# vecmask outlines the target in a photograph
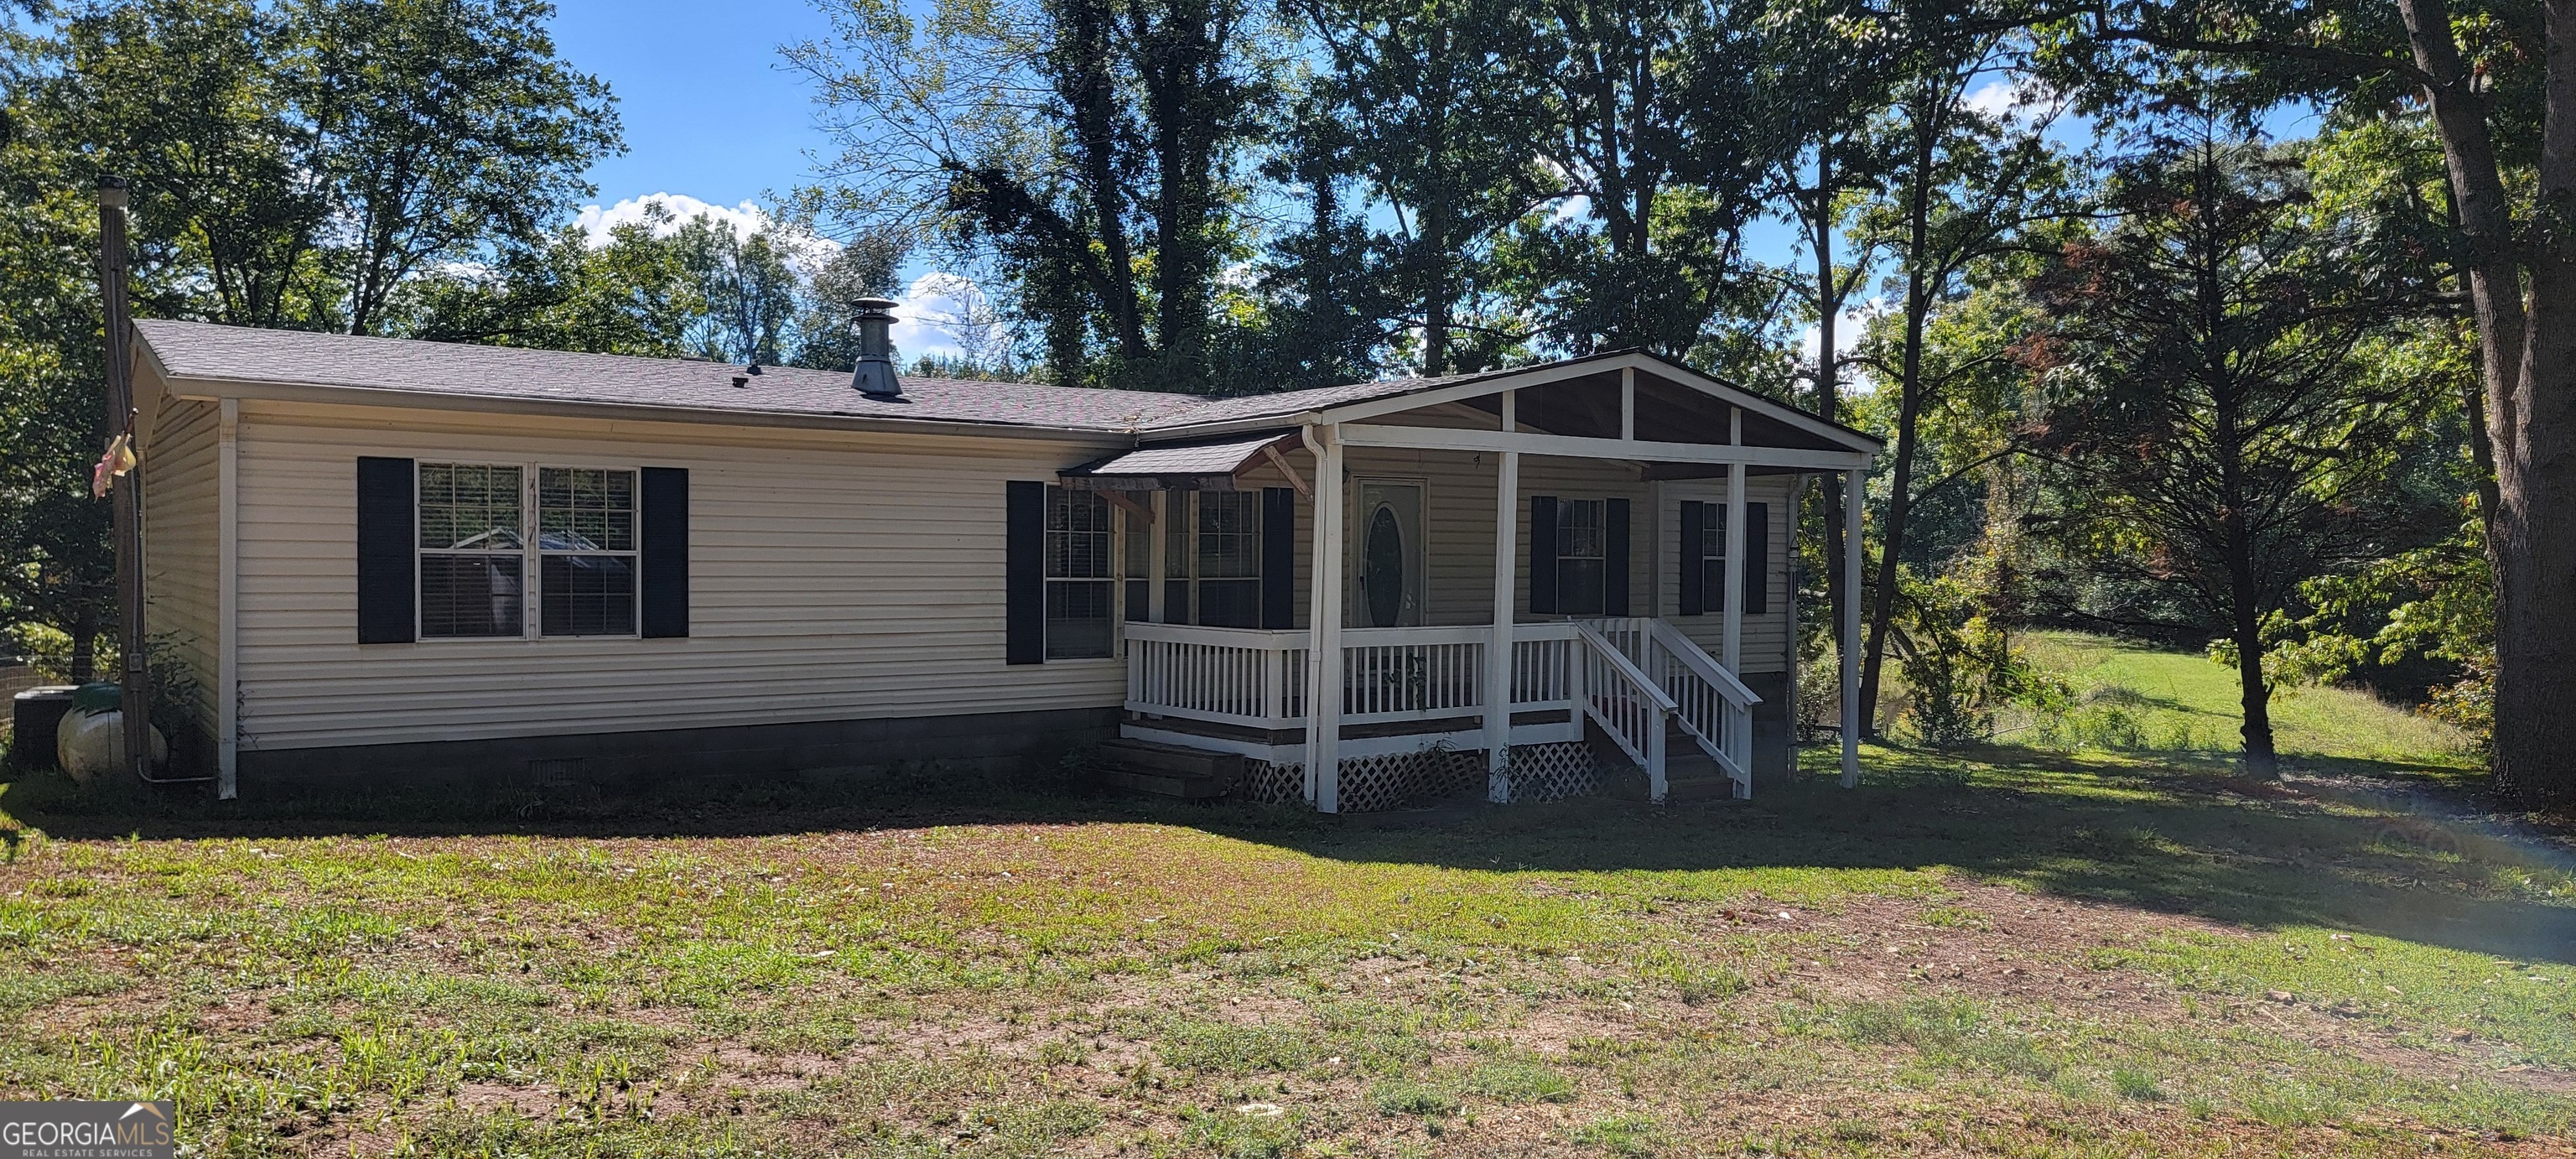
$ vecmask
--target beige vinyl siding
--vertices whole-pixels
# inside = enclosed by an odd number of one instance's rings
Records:
[[[145,445],[137,452],[144,497],[146,626],[155,649],[178,661],[193,678],[196,716],[211,736],[215,723],[220,617],[219,403],[167,400],[162,404]]]
[[[1741,617],[1741,671],[1752,673],[1787,672],[1791,599],[1796,595],[1789,582],[1795,514],[1789,507],[1794,476],[1768,475],[1748,479],[1745,500],[1769,504],[1768,599],[1766,612]],[[1679,616],[1678,561],[1680,557],[1679,506],[1682,501],[1726,502],[1728,486],[1724,479],[1664,481],[1659,515],[1658,564],[1668,573],[1661,586],[1659,613],[1714,656],[1722,646],[1724,615],[1717,613],[1717,593],[1710,593],[1710,614],[1689,617]]]
[[[1061,440],[821,432],[249,403],[240,430],[240,682],[246,743],[266,749],[509,736],[1115,706],[1124,695],[1120,662],[1107,659],[1010,666],[1004,662],[1005,481],[1052,479],[1059,468],[1096,457],[1109,447]],[[684,639],[590,638],[451,640],[360,647],[355,642],[355,460],[362,455],[531,465],[672,466],[690,470],[691,635]]]

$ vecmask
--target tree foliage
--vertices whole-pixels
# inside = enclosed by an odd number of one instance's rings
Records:
[[[2109,195],[2122,218],[2098,239],[2070,244],[2034,287],[2057,321],[2029,351],[2043,398],[2026,437],[2066,499],[2041,519],[2091,569],[2173,592],[2231,639],[2242,675],[2246,766],[2257,776],[2275,773],[2262,623],[2289,603],[2302,582],[2392,554],[2426,533],[2427,516],[2400,485],[2409,458],[2429,453],[2423,421],[2439,396],[2438,383],[2374,356],[2409,307],[2378,280],[2347,222],[2314,216],[2297,159],[2214,134],[2203,122],[2121,166]]]

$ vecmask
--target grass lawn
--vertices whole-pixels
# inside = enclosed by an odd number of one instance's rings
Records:
[[[1114,1155],[2568,1154],[2576,1120],[2576,883],[2548,853],[2509,857],[2415,815],[2302,791],[2239,791],[2202,755],[1997,746],[1968,750],[1870,749],[1861,790],[1833,789],[1817,750],[1810,779],[1751,803],[1663,809],[1603,800],[1346,819],[953,784],[616,808],[540,800],[268,806],[139,799],[30,776],[0,793],[0,1097],[176,1097],[193,1153],[232,1155]],[[2464,768],[2456,752],[2414,751],[2403,715],[2346,714],[2320,696],[2283,744],[2374,775]],[[2057,639],[2106,688],[2171,670],[2181,713],[2223,669]]]
[[[2063,632],[2038,632],[2027,637],[2022,644],[2035,663],[2069,681],[2080,704],[2061,721],[2024,722],[2027,731],[2008,737],[2051,746],[2231,753],[2241,750],[2241,697],[2235,670],[2210,663],[2205,657]],[[2309,758],[2309,765],[2330,767],[2343,762],[2384,762],[2438,773],[2474,774],[2479,766],[2465,755],[2466,740],[2450,726],[2377,701],[2365,692],[2338,688],[2293,686],[2276,690],[2270,707],[2278,749]]]

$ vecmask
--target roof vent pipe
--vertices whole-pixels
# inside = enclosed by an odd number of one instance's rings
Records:
[[[892,399],[901,397],[902,389],[893,364],[893,352],[890,334],[894,301],[886,298],[863,298],[856,302],[859,351],[853,378],[854,389],[871,398]]]

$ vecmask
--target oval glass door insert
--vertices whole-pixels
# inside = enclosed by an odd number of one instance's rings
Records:
[[[1406,554],[1402,529],[1392,505],[1380,504],[1371,518],[1364,545],[1364,588],[1371,626],[1397,627],[1406,590],[1405,562]]]

